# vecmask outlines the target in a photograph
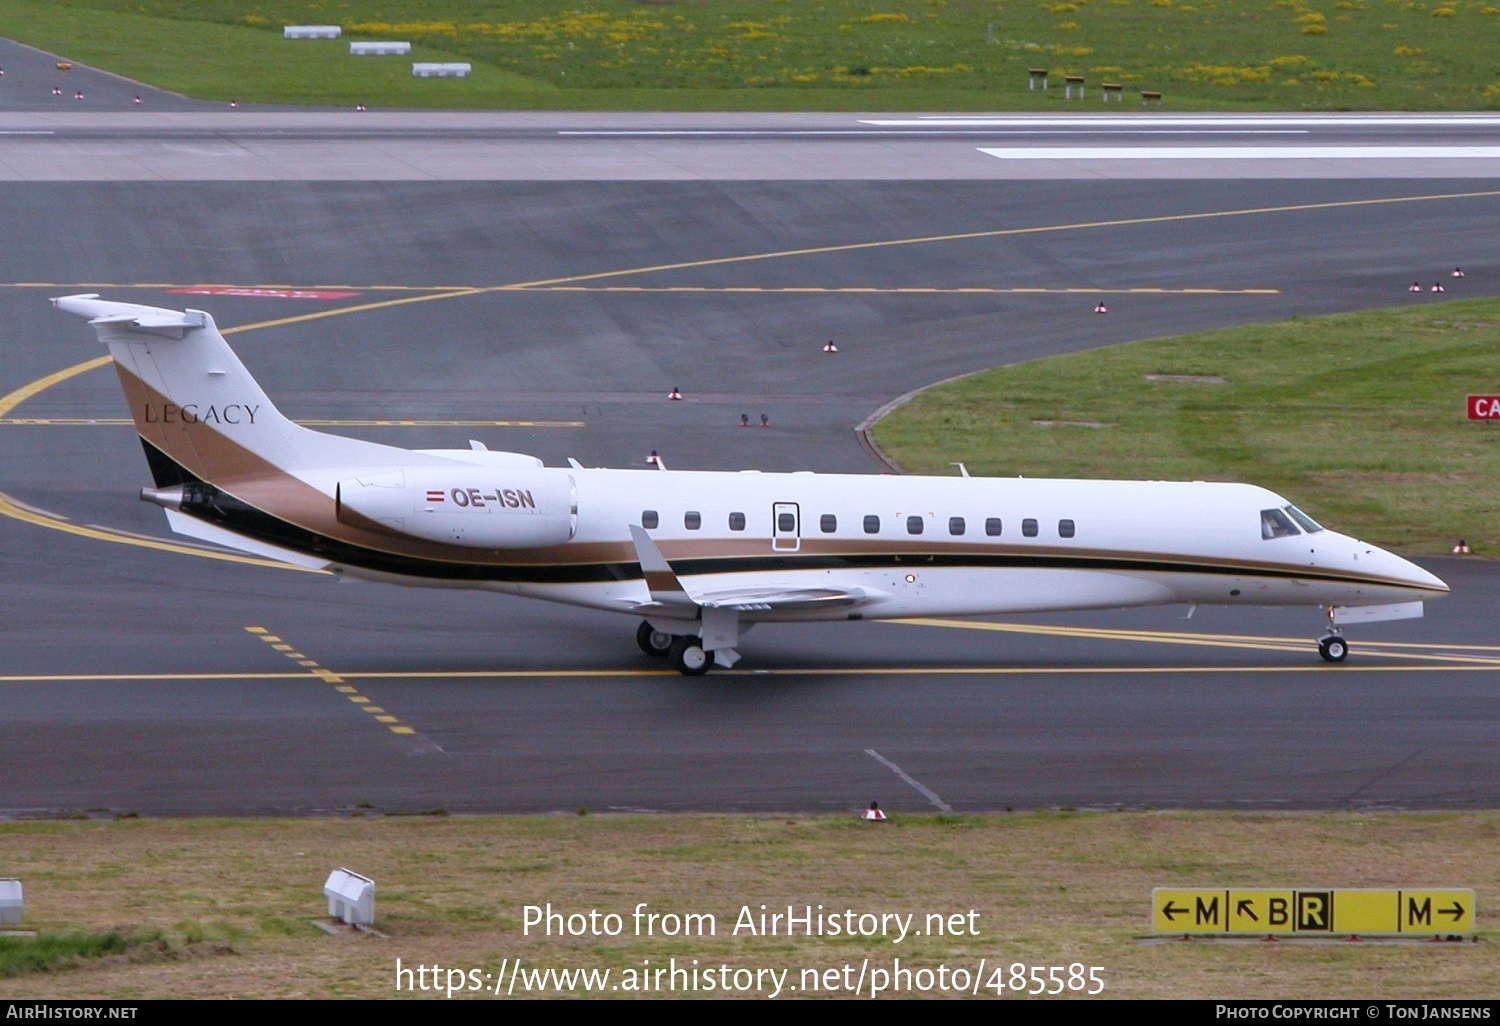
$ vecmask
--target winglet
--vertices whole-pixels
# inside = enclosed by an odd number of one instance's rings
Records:
[[[697,604],[687,592],[663,555],[644,529],[638,525],[630,525],[630,532],[635,546],[637,557],[645,576],[645,581],[653,602],[666,605],[683,605],[696,606]]]

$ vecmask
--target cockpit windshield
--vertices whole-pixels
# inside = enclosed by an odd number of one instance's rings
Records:
[[[1301,532],[1284,510],[1272,508],[1261,511],[1261,529],[1263,539],[1272,539],[1299,535]]]
[[[1309,516],[1295,506],[1289,505],[1284,509],[1308,534],[1321,532],[1324,528]]]

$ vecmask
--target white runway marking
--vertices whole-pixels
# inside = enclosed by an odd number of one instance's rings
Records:
[[[866,753],[874,759],[893,771],[896,775],[923,795],[933,805],[943,812],[951,812],[952,808],[935,793],[910,776],[896,764],[885,758],[873,749],[865,749]]]
[[[949,128],[943,122],[915,123],[905,127],[935,130],[920,132],[892,132],[885,129],[728,129],[703,130],[671,129],[558,130],[558,136],[587,137],[710,137],[728,136],[781,137],[832,137],[855,136],[873,137],[916,134],[942,136],[999,134],[993,129],[1004,127],[1007,135],[1307,135],[1310,130],[1298,128],[1235,128],[1213,129],[1189,128],[1138,128],[1132,125],[1121,125],[1111,128],[1078,129],[1062,127],[1041,129],[1019,125],[989,125],[985,122],[959,123]]]
[[[1066,126],[1104,126],[1127,131],[1140,126],[1209,127],[1282,125],[1304,127],[1500,127],[1500,114],[1370,115],[1156,115],[1122,114],[1092,116],[1086,115],[945,115],[908,118],[860,119],[861,124],[889,127],[948,126],[989,127],[1053,125]]]
[[[1048,147],[980,148],[981,152],[1000,159],[1013,160],[1210,160],[1219,159],[1252,160],[1403,159],[1500,159],[1500,146],[1347,146],[1208,147]]]

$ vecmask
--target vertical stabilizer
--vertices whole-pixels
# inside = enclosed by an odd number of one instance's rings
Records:
[[[230,348],[208,313],[194,310],[180,311],[106,300],[89,293],[52,299],[56,308],[86,319],[110,350],[138,433],[145,444],[157,485],[176,484],[190,477],[232,489],[238,484],[326,466],[390,464],[396,452],[402,462],[414,462],[406,451],[309,430],[289,420],[280,413]]]

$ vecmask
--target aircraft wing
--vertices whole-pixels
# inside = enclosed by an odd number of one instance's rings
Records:
[[[872,598],[861,588],[742,588],[713,591],[689,591],[642,527],[631,525],[630,530],[650,594],[650,601],[637,604],[635,610],[644,613],[654,612],[670,616],[703,609],[722,609],[740,612],[796,612],[831,607],[863,605]]]
[[[743,611],[796,611],[830,607],[863,605],[867,600],[867,592],[858,588],[841,589],[835,588],[781,589],[758,588],[745,588],[701,593],[695,596],[701,606],[731,608]]]
[[[634,608],[641,612],[679,613],[696,608],[713,608],[730,609],[740,612],[797,612],[823,608],[856,607],[870,601],[870,596],[862,589],[815,588],[799,589],[744,588],[678,594],[658,597],[654,591],[652,601],[639,604]]]

